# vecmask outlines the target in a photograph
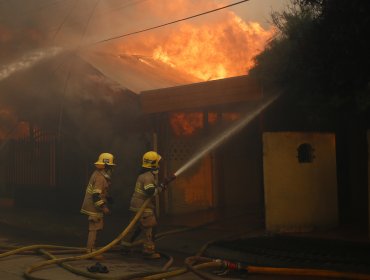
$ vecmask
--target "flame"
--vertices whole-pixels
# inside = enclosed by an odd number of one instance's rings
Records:
[[[190,74],[202,80],[211,80],[246,74],[254,65],[254,58],[258,53],[262,51],[267,41],[273,35],[272,31],[267,31],[262,28],[259,23],[253,22],[245,23],[238,17],[234,15],[226,21],[219,22],[213,25],[194,26],[189,24],[183,24],[178,32],[173,32],[165,42],[153,50],[153,58],[161,61],[177,69],[184,69],[187,74]]]
[[[174,134],[177,136],[191,136],[204,127],[204,113],[200,112],[178,112],[170,114],[170,125]],[[207,116],[207,121],[209,125],[214,125],[220,118],[223,121],[231,122],[240,119],[240,114],[235,112],[223,112],[220,116],[214,112],[209,112]]]
[[[176,136],[188,136],[193,134],[198,130],[203,127],[203,114],[199,112],[189,113],[179,112],[181,113],[171,113],[170,116],[170,123],[172,130]]]
[[[18,139],[23,138],[29,135],[30,132],[28,123],[23,121],[19,121],[16,115],[10,109],[6,108],[0,108],[0,141],[1,141],[9,139]]]
[[[162,62],[179,71],[205,81],[247,74],[250,69],[255,65],[254,57],[264,49],[268,41],[275,33],[274,28],[264,29],[258,22],[245,22],[233,12],[229,11],[219,16],[210,18],[210,17],[196,21],[191,20],[176,24],[176,27],[166,27],[165,31],[161,29],[143,35],[137,36],[129,42],[129,41],[120,44],[120,51],[127,53],[138,54],[150,56],[154,59]],[[164,18],[173,12],[179,17],[179,12],[191,8],[185,4],[183,0],[177,0],[167,7],[163,7],[167,14],[166,16],[163,11],[158,15]]]
[[[0,108],[0,142],[10,140],[16,140],[28,138],[32,136],[33,140],[37,141],[45,139],[53,139],[55,136],[51,133],[47,133],[38,126],[36,125],[32,125],[27,121],[19,120],[18,116],[10,109],[6,108]],[[42,136],[42,139],[39,137]]]
[[[208,114],[208,123],[211,124],[217,123],[216,122],[218,118],[218,117],[217,113],[211,112],[209,113]]]
[[[232,112],[224,112],[226,113],[222,113],[222,119],[225,121],[235,121],[239,119],[240,119],[241,115],[240,113]]]

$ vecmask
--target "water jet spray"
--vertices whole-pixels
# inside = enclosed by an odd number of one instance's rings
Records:
[[[263,103],[258,106],[234,125],[219,135],[216,139],[209,143],[202,149],[192,157],[181,167],[173,174],[174,179],[193,165],[200,159],[212,150],[216,148],[238,132],[247,125],[266,108],[276,100],[280,95],[275,95],[267,100]]]
[[[2,66],[0,66],[0,81],[1,81],[12,75],[20,71],[27,69],[31,67],[37,63],[45,59],[47,59],[53,57],[62,52],[63,49],[59,47],[50,47],[52,48],[37,50],[29,53],[23,56],[19,59],[9,64]]]

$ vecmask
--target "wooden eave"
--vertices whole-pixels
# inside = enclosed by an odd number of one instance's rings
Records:
[[[141,102],[142,113],[146,114],[193,109],[198,109],[211,106],[250,101],[254,101],[262,98],[262,89],[258,81],[246,75],[229,78],[205,82],[191,84],[180,86],[144,91],[139,94],[140,104]]]

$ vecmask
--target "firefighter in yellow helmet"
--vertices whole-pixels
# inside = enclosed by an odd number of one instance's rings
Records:
[[[109,189],[114,165],[114,156],[109,153],[101,153],[95,163],[96,170],[92,174],[86,189],[85,195],[80,213],[86,214],[88,217],[89,228],[87,242],[87,251],[90,252],[94,250],[98,231],[102,230],[104,225],[103,221],[104,215],[109,214],[110,211],[108,207],[108,203],[111,202],[111,198],[109,194]]]
[[[142,166],[141,171],[137,179],[134,191],[130,201],[131,221],[146,199],[152,197],[152,201],[146,207],[140,219],[128,234],[124,238],[121,243],[123,248],[122,251],[125,255],[130,249],[130,245],[140,234],[144,234],[144,241],[142,251],[144,258],[151,259],[156,259],[160,258],[160,254],[155,251],[155,245],[153,239],[153,228],[158,224],[155,215],[155,208],[154,197],[162,191],[166,187],[163,185],[158,187],[155,175],[159,172],[161,156],[156,151],[149,151],[144,154],[142,160]]]

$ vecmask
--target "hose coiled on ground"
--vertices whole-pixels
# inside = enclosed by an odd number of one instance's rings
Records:
[[[75,252],[79,253],[85,251],[83,248],[49,245],[34,245],[17,248],[11,250],[0,254],[0,258],[6,257],[12,255],[22,253],[28,253],[35,250],[49,257],[50,260],[38,263],[30,267],[24,272],[24,276],[28,279],[35,280],[46,280],[46,279],[33,276],[32,273],[48,265],[56,264],[76,274],[93,279],[108,280],[127,280],[132,279],[153,280],[174,277],[188,272],[189,270],[205,280],[212,280],[221,278],[198,271],[204,269],[217,268],[231,270],[238,270],[254,274],[287,275],[321,277],[359,280],[370,279],[370,275],[366,274],[351,272],[342,272],[329,270],[302,268],[283,268],[271,267],[251,266],[239,263],[234,263],[224,260],[207,258],[201,256],[206,249],[213,241],[207,242],[201,249],[196,256],[188,257],[185,261],[186,268],[182,268],[170,271],[156,271],[141,273],[136,273],[112,277],[92,273],[81,270],[65,263],[73,261],[88,259],[92,257],[97,256],[113,248],[131,229],[139,219],[150,199],[147,199],[128,226],[110,243],[94,252],[77,256],[61,258],[57,258],[51,253],[44,249],[56,250],[55,253],[70,253]],[[188,229],[176,230],[172,232],[180,232]],[[168,269],[169,265],[167,265],[164,270]],[[171,258],[168,264],[173,262]]]
[[[53,264],[57,264],[74,261],[88,259],[102,254],[110,249],[114,246],[123,238],[127,235],[127,234],[133,227],[140,218],[151,198],[148,198],[143,204],[140,209],[136,214],[129,224],[115,239],[105,246],[95,251],[83,255],[61,258],[54,258],[50,260],[35,264],[25,270],[24,276],[28,279],[41,279],[37,278],[31,276],[31,273],[35,272],[43,267],[48,266]],[[32,249],[45,249],[43,248],[36,248],[36,247]]]

